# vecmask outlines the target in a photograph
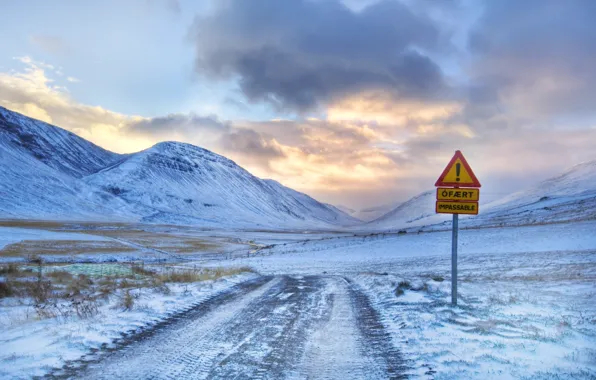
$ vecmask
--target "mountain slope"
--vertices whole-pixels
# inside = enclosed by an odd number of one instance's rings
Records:
[[[276,182],[257,178],[227,158],[190,144],[171,142],[164,142],[138,153],[133,154],[120,162],[85,178],[88,184],[99,187],[131,203],[138,203],[154,209],[155,213],[146,217],[145,221],[169,223],[180,219],[206,225],[224,225],[250,227],[289,227],[313,225],[318,226],[352,224],[356,221],[342,212],[321,203],[306,195],[287,188]]]
[[[431,190],[422,193],[401,204],[392,210],[380,217],[366,224],[365,227],[383,230],[392,229],[398,229],[425,225],[438,222],[445,218],[440,216],[435,213],[435,190]]]
[[[0,218],[20,218],[74,220],[113,220],[217,226],[285,228],[302,227],[328,227],[358,222],[336,208],[321,203],[306,195],[287,188],[276,182],[255,177],[229,159],[189,144],[177,143],[160,143],[149,149],[134,154],[120,155],[107,151],[65,130],[0,107]]]
[[[90,186],[79,179],[83,176],[96,171],[102,167],[118,161],[121,156],[102,149],[71,133],[43,122],[0,108],[0,216],[6,218],[69,219],[111,219],[126,220],[135,219],[131,207],[124,201],[110,194]]]
[[[35,158],[50,167],[59,171],[78,178],[91,174],[121,159],[126,155],[121,155],[105,150],[82,138],[68,131],[8,110],[0,106],[0,137],[5,145]]]
[[[375,220],[381,217],[400,205],[400,202],[393,202],[395,203],[388,204],[372,207],[366,208],[355,212],[352,216],[356,217],[367,222]]]
[[[596,218],[596,160],[576,165],[558,176],[548,179],[529,189],[515,193],[486,205],[478,217],[473,218],[467,222],[478,225],[498,225],[527,224],[568,221]]]
[[[473,227],[506,226],[573,221],[577,220],[596,219],[596,160],[577,165],[558,176],[546,180],[528,189],[509,195],[499,200],[480,205],[480,212],[478,216],[461,216],[459,224],[463,227]],[[435,190],[422,193],[414,197],[383,216],[362,226],[366,229],[388,230],[431,225],[447,221],[452,216],[434,214]]]

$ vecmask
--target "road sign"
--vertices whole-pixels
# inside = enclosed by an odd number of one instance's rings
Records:
[[[469,187],[479,188],[481,185],[461,152],[458,149],[453,157],[435,184],[435,186],[446,186]]]
[[[458,188],[447,188],[441,187],[437,189],[437,200],[442,201],[446,200],[457,201],[479,201],[479,189],[465,188],[460,189]]]
[[[448,201],[442,201],[438,200],[436,203],[436,213],[457,214],[463,214],[478,215],[478,202],[470,202]]]
[[[451,283],[452,287],[451,291],[452,305],[457,306],[457,259],[458,237],[458,220],[459,214],[466,214],[477,215],[478,211],[479,189],[481,185],[461,152],[458,149],[453,157],[436,182],[437,190],[436,213],[453,214],[452,235],[452,270]],[[452,186],[451,188],[441,187],[442,186]]]

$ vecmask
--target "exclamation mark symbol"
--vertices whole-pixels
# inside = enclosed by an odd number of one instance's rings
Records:
[[[456,165],[456,177],[457,175],[456,181],[459,182],[460,180],[459,175],[460,177],[460,173],[461,165],[462,164],[458,163]]]

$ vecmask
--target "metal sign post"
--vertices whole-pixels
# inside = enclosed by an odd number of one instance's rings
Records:
[[[437,192],[436,213],[440,213],[453,214],[452,231],[452,280],[451,299],[453,307],[457,305],[457,259],[458,237],[458,214],[465,214],[478,215],[479,189],[481,185],[463,155],[460,151],[456,151],[453,157],[435,184],[438,187]],[[452,186],[448,188],[441,186]]]
[[[452,284],[451,297],[453,306],[457,306],[457,259],[458,237],[458,214],[453,214],[452,231],[452,278],[451,280]]]

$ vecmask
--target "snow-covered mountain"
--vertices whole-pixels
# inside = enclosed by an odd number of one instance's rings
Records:
[[[97,146],[73,133],[38,120],[27,117],[0,107],[0,118],[2,141],[5,146],[19,151],[38,160],[49,167],[77,178],[94,173],[103,168],[121,159],[126,156],[110,152]]]
[[[402,203],[396,202],[394,203],[388,204],[362,209],[354,213],[352,216],[356,217],[362,220],[367,222],[375,220],[381,217],[391,211],[397,207]]]
[[[596,160],[576,165],[562,174],[544,181],[533,187],[513,194],[485,205],[478,216],[470,219],[468,223],[480,225],[512,225],[579,220],[596,218]]]
[[[378,218],[368,223],[365,227],[368,229],[377,229],[381,230],[398,229],[426,225],[439,222],[445,219],[445,216],[435,214],[435,206],[436,194],[435,190],[430,190],[422,193],[399,205],[392,210]]]
[[[507,226],[596,219],[596,160],[577,165],[560,175],[544,181],[535,186],[486,204],[481,203],[479,216],[461,216],[460,226],[468,227]],[[403,203],[390,212],[371,222],[361,227],[368,230],[393,230],[432,225],[449,221],[450,215],[435,214],[435,191],[431,190],[420,194]]]
[[[399,201],[395,203],[387,204],[378,206],[370,207],[358,210],[353,209],[346,206],[341,205],[333,206],[347,214],[364,222],[368,222],[377,219],[401,204]]]
[[[385,207],[371,208],[368,214],[364,211],[352,212],[353,217],[336,207],[323,203],[271,180],[258,179],[227,158],[190,144],[165,142],[138,153],[122,155],[107,151],[70,132],[0,107],[0,218],[22,218],[74,220],[110,220],[237,227],[272,228],[330,228],[359,225],[359,219],[366,220]],[[596,218],[596,160],[575,166],[561,175],[545,181],[534,187],[482,206],[478,217],[462,217],[462,226],[489,226],[531,224]],[[374,220],[358,228],[370,230],[394,230],[440,223],[448,219],[448,215],[436,215],[434,211],[434,190],[420,194]]]
[[[80,178],[119,160],[121,156],[107,151],[69,132],[34,119],[23,116],[0,107],[0,216],[5,218],[70,219],[130,219],[132,210],[126,202],[110,194],[90,186],[83,182]]]
[[[186,143],[163,142],[141,152],[133,154],[120,162],[85,178],[87,183],[110,192],[131,203],[137,203],[154,208],[157,212],[149,217],[152,222],[173,222],[179,216],[192,219],[201,224],[220,224],[238,226],[274,226],[343,225],[358,222],[340,211],[317,201],[307,195],[297,192],[271,180],[262,180],[252,175],[229,159],[206,150]]]
[[[105,150],[65,130],[0,107],[0,218],[23,218],[85,220],[121,220],[214,226],[286,228],[301,227],[327,227],[353,224],[357,221],[334,207],[321,203],[306,195],[287,188],[276,182],[255,177],[229,159],[190,144],[166,142],[134,154],[120,155]]]
[[[349,215],[353,216],[353,214],[357,213],[357,211],[349,207],[341,205],[335,205],[337,206],[329,205],[336,208]]]

